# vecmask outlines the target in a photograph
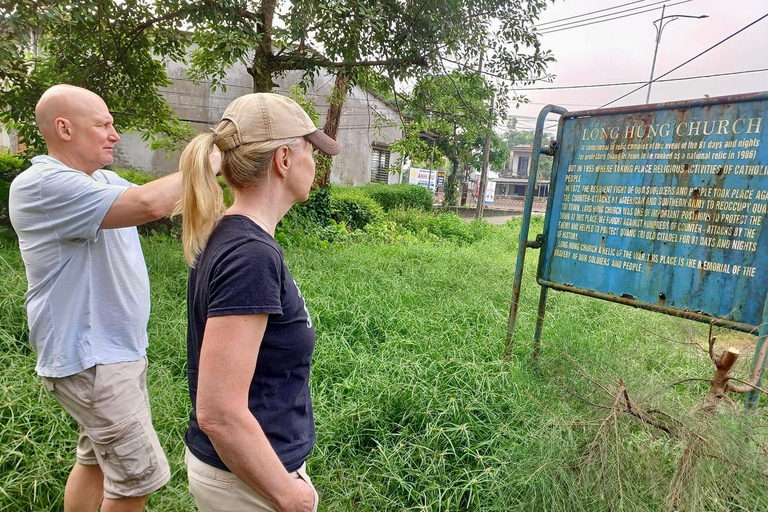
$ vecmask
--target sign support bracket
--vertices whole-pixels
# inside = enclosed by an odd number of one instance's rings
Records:
[[[518,254],[508,325],[505,347],[505,358],[509,358],[512,352],[514,331],[517,317],[526,249],[529,247],[539,249],[542,244],[540,235],[533,241],[529,241],[528,237],[540,154],[553,155],[557,148],[542,148],[543,127],[548,114],[553,113],[562,115],[567,112],[565,108],[547,104],[538,115],[533,145],[533,151],[522,221],[518,245]],[[536,340],[540,339],[543,323],[547,289],[543,287],[541,293],[539,310],[540,316],[537,322],[537,335]],[[547,209],[551,206],[553,186],[550,187]],[[539,357],[536,351],[535,358]],[[558,129],[558,142],[560,134]]]

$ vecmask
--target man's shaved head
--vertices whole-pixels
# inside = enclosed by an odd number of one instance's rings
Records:
[[[105,105],[102,99],[96,94],[84,88],[65,84],[60,84],[51,87],[44,92],[37,104],[35,110],[37,126],[47,143],[51,143],[55,134],[55,119],[60,118],[71,119],[81,115],[86,110],[95,104]]]
[[[35,110],[37,126],[47,144],[50,155],[73,168],[83,171],[90,175],[96,170],[113,162],[112,150],[114,146],[120,139],[113,126],[113,119],[106,104],[100,96],[86,89],[66,84],[58,84],[45,91],[38,102]]]

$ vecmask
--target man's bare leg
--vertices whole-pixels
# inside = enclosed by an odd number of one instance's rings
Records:
[[[105,498],[102,504],[101,512],[140,512],[142,511],[147,500],[148,496],[139,496],[141,497],[136,497],[116,499],[107,499]]]
[[[98,465],[84,465],[76,462],[66,482],[64,497],[64,512],[97,512],[103,498],[103,473]]]

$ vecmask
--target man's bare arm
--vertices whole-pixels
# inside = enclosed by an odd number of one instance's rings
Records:
[[[181,174],[177,172],[173,174],[153,181],[139,187],[132,187],[125,191],[112,205],[102,221],[100,229],[113,229],[132,226],[137,226],[147,222],[159,219],[169,214],[179,199],[181,180]]]

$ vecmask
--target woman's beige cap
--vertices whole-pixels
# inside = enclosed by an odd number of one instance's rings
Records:
[[[226,137],[219,137],[215,129],[215,145],[222,151],[229,150],[244,144],[302,137],[306,138],[320,150],[329,155],[336,155],[342,150],[338,142],[316,128],[309,116],[298,103],[287,97],[278,94],[266,93],[254,93],[239,97],[230,103],[222,116],[222,121],[227,120],[231,121],[237,129],[236,133]]]

